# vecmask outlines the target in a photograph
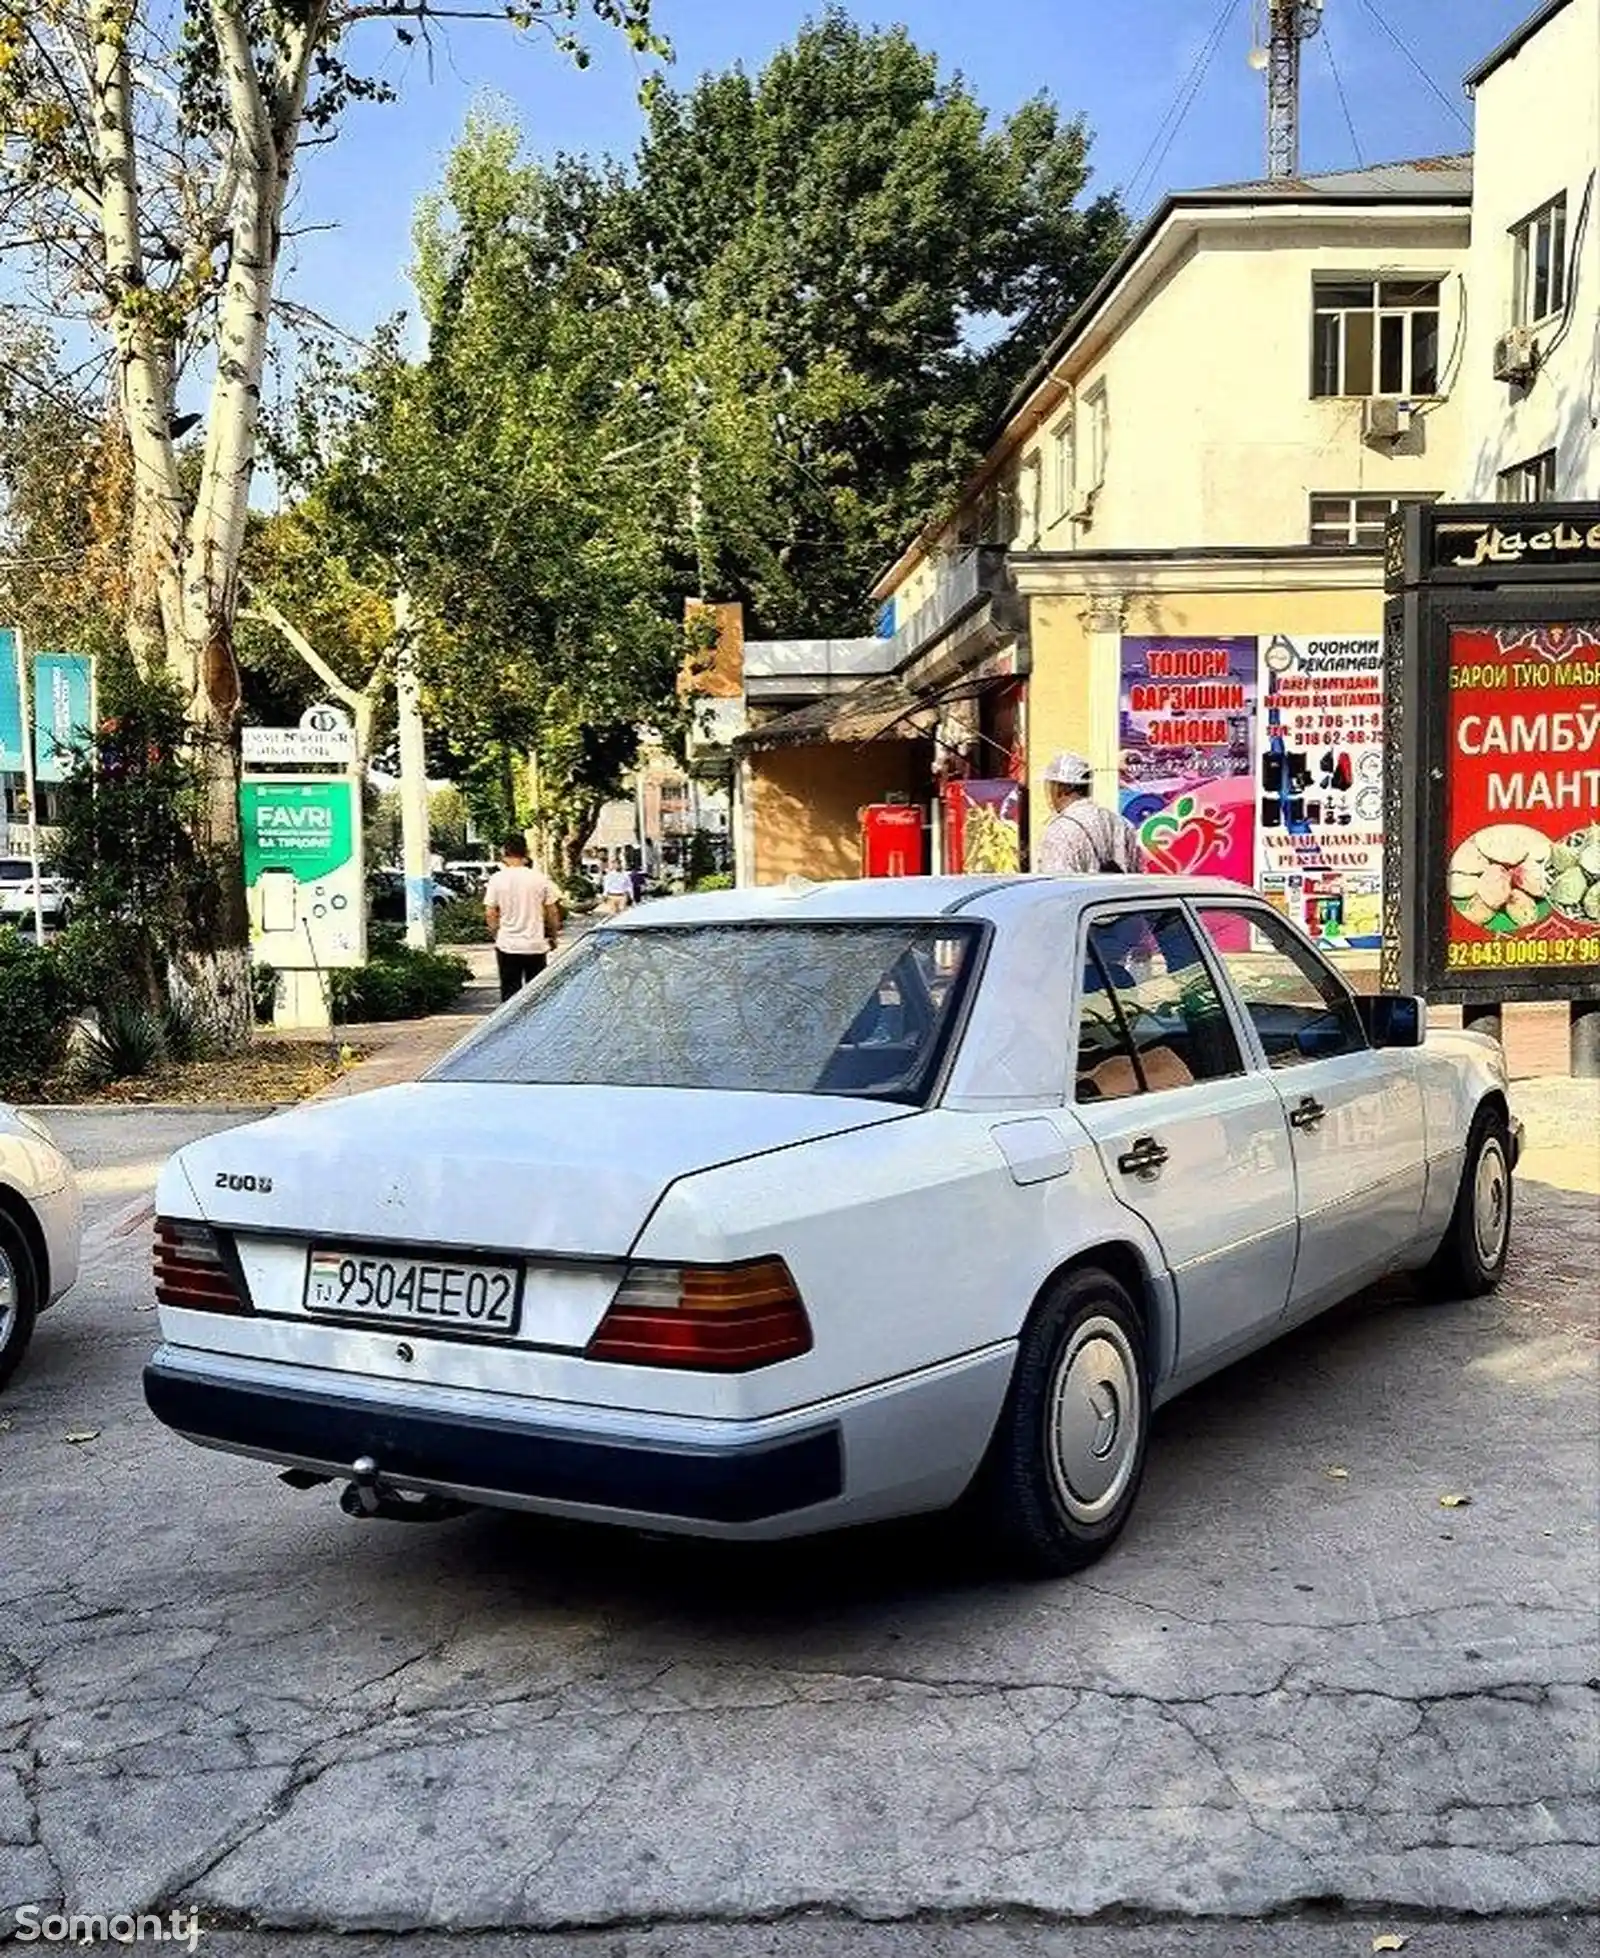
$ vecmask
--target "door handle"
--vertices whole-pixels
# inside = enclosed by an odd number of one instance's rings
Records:
[[[1325,1118],[1326,1108],[1313,1097],[1308,1095],[1303,1097],[1296,1107],[1290,1112],[1288,1118],[1291,1125],[1298,1129],[1311,1130]]]
[[[1119,1156],[1117,1162],[1118,1169],[1125,1175],[1146,1176],[1154,1173],[1169,1161],[1169,1151],[1151,1136],[1137,1139],[1130,1149]]]

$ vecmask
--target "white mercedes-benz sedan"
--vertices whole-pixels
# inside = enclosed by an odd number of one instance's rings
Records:
[[[59,1299],[77,1280],[80,1253],[81,1199],[73,1169],[43,1121],[8,1104],[0,1103],[0,1389],[5,1387],[30,1344],[38,1314]]]
[[[1507,1260],[1516,1141],[1500,1048],[1472,1033],[1425,1036],[1419,1000],[1359,996],[1280,915],[1238,886],[1189,879],[920,879],[761,889],[652,903],[597,929],[416,1084],[308,1107],[190,1145],[159,1183],[154,1267],[164,1341],[144,1375],[151,1410],[190,1440],[278,1464],[298,1487],[337,1479],[351,1514],[435,1517],[463,1504],[505,1505],[666,1531],[768,1539],[970,1502],[1025,1567],[1062,1573],[1103,1552],[1134,1505],[1154,1406],[1384,1274],[1412,1270],[1454,1297],[1492,1288]]]

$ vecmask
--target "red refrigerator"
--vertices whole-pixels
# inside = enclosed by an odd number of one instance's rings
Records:
[[[925,869],[924,818],[920,807],[901,804],[880,804],[866,807],[861,814],[862,853],[862,876],[867,877],[921,876]]]

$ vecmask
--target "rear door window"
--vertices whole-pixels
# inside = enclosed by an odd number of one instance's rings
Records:
[[[1119,1099],[1243,1074],[1241,1053],[1224,1005],[1188,920],[1178,908],[1154,908],[1095,920],[1087,932],[1077,1037],[1076,1099],[1082,1103]]]

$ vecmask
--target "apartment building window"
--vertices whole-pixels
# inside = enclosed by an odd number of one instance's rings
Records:
[[[1104,385],[1100,383],[1083,398],[1083,407],[1087,423],[1087,487],[1093,491],[1105,483],[1109,437],[1109,421],[1107,391]]]
[[[1551,449],[1499,473],[1497,477],[1498,501],[1514,503],[1534,503],[1554,500],[1556,493],[1557,452]]]
[[[1052,513],[1058,519],[1067,516],[1072,511],[1075,483],[1074,427],[1070,420],[1062,423],[1054,433],[1052,448]]]
[[[1357,493],[1320,493],[1310,496],[1309,540],[1312,546],[1381,549],[1391,514],[1408,503],[1432,503],[1440,493],[1424,492],[1398,497],[1374,496]]]
[[[1312,391],[1313,397],[1427,396],[1435,393],[1439,382],[1440,280],[1402,280],[1318,275],[1314,278]]]
[[[1567,198],[1564,192],[1511,229],[1513,256],[1512,325],[1532,325],[1561,313],[1567,299],[1566,235],[1567,229]]]

